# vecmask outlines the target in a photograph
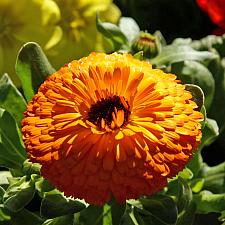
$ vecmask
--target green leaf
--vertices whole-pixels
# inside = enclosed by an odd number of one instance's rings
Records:
[[[220,134],[224,129],[225,131],[225,109],[224,105],[225,99],[225,57],[223,60],[217,59],[210,62],[208,68],[210,70],[214,77],[216,89],[215,88],[215,93],[212,104],[210,108],[207,112],[208,116],[211,118],[216,120],[220,129]]]
[[[80,212],[75,214],[74,223],[74,225],[119,225],[122,217],[124,213],[124,208],[123,206],[118,204],[115,200],[111,200],[110,203],[106,204],[103,206],[97,206],[91,205],[85,209]]]
[[[193,61],[187,60],[186,61],[172,64],[171,68],[171,72],[177,75],[178,79],[179,79],[183,82],[181,83],[189,84],[193,84],[197,85],[201,88],[204,93],[205,99],[204,103],[206,107],[208,110],[212,102],[215,90],[215,84],[214,79],[210,71],[204,66],[201,63]]]
[[[98,15],[96,17],[96,25],[99,32],[103,34],[103,35],[111,40],[117,47],[118,48],[114,50],[118,50],[122,45],[127,45],[128,43],[128,41],[126,37],[122,31],[121,31],[119,27],[114,24],[106,22],[101,22],[101,21]]]
[[[10,225],[42,225],[44,221],[37,215],[31,212],[26,209],[23,209],[17,212],[11,212],[10,215],[11,216]]]
[[[102,225],[103,221],[103,207],[91,205],[90,205],[85,209],[80,212],[81,213],[76,213],[75,216],[75,225]]]
[[[196,205],[194,201],[191,201],[189,205],[188,209],[187,209],[180,214],[179,213],[178,219],[176,225],[192,225],[194,221],[196,210]]]
[[[31,176],[31,174],[40,174],[41,165],[38,163],[33,163],[28,160],[30,159],[28,159],[24,161],[22,171],[23,169],[23,173],[28,176]]]
[[[20,169],[22,166],[22,164],[26,158],[26,153],[21,141],[18,128],[16,123],[13,117],[5,110],[1,108],[0,109],[0,166],[6,167],[9,168]]]
[[[202,90],[199,86],[192,84],[186,84],[185,87],[186,90],[190,92],[191,92],[192,96],[192,100],[196,103],[198,107],[197,110],[200,111],[204,103],[204,94]]]
[[[3,198],[4,200],[4,205],[7,209],[11,211],[16,212],[20,210],[29,203],[32,199],[35,193],[34,186],[33,182],[29,181],[26,181],[26,176],[24,176],[17,182],[9,186],[6,191]]]
[[[183,45],[179,46],[173,45],[169,45],[165,47],[164,47],[158,56],[157,56],[151,60],[152,65],[153,64],[156,64],[157,66],[164,65],[164,64],[169,65],[173,63],[179,62],[187,60],[198,61],[210,60],[214,59],[218,57],[216,54],[206,51],[197,51],[188,46]]]
[[[196,193],[200,192],[202,189],[204,185],[205,180],[202,178],[198,178],[193,180],[192,180],[190,184],[190,186],[193,192]]]
[[[3,197],[5,193],[5,191],[0,185],[0,203],[4,202],[3,201]]]
[[[203,165],[203,161],[202,157],[200,153],[200,152],[200,151],[193,154],[193,158],[191,159],[187,165],[188,168],[192,171],[193,175],[193,177],[198,177],[199,172]]]
[[[77,225],[73,223],[73,215],[67,215],[65,216],[61,216],[53,219],[49,219],[45,221],[42,225]]]
[[[225,203],[224,205],[225,199],[225,194],[213,194],[212,192],[205,190],[198,194],[194,195],[194,199],[196,203],[197,207],[197,213],[208,214],[206,213],[215,212],[221,212],[225,210]]]
[[[5,187],[9,185],[8,179],[6,179],[13,176],[11,174],[10,171],[0,171],[0,186]]]
[[[177,218],[177,208],[173,199],[168,196],[158,195],[154,196],[142,198],[140,200],[143,206],[143,210],[139,209],[138,211],[143,215],[146,215],[145,221],[149,222],[145,224],[150,224],[154,225],[155,224],[160,225],[171,224],[176,224]]]
[[[5,221],[6,222],[7,221],[8,223],[11,219],[10,215],[8,214],[4,208],[0,208],[0,224],[3,224],[1,222]],[[3,225],[5,225],[4,222]]]
[[[221,212],[221,215],[218,219],[223,222],[224,220],[225,222],[225,210]]]
[[[13,177],[7,177],[7,178],[9,185],[10,186],[11,186],[20,181],[21,177],[17,177],[11,176]]]
[[[156,39],[156,43],[158,50],[159,53],[162,51],[163,47],[167,45],[166,41],[164,37],[161,32],[157,30],[157,31],[154,32],[153,37],[154,35]]]
[[[134,19],[129,17],[122,17],[119,22],[119,27],[120,29],[126,37],[129,43],[133,43],[132,42],[139,37],[140,29],[138,25]]]
[[[125,211],[121,219],[121,223],[120,221],[119,225],[139,225],[138,221],[137,221],[136,217],[138,217],[138,213],[136,216],[134,215],[135,211],[133,207],[132,207],[127,204],[126,207]]]
[[[45,179],[41,176],[36,174],[32,174],[31,177],[31,179],[34,183],[35,181],[35,188],[39,193],[39,195],[43,198],[45,194],[45,192],[49,192],[55,189],[55,187],[50,184],[48,180]]]
[[[209,146],[217,137],[219,134],[219,129],[216,121],[212,119],[206,118],[206,121],[205,126],[202,132],[203,133],[202,136],[201,144],[199,148],[200,149],[201,149],[205,146]]]
[[[225,162],[224,162],[220,164],[212,167],[210,167],[206,165],[202,168],[201,175],[204,179],[204,188],[214,193],[225,193]]]
[[[204,129],[206,121],[207,115],[205,106],[203,105],[200,112],[202,113],[204,117],[202,122],[201,123],[201,129]]]
[[[112,199],[114,200],[111,200],[110,205],[111,207],[110,211],[111,209],[112,225],[116,225],[120,224],[121,219],[124,214],[126,207],[125,203],[124,205],[119,204],[116,200]]]
[[[48,218],[52,218],[65,215],[72,214],[79,212],[84,209],[85,209],[87,205],[86,205],[84,201],[74,199],[65,197],[62,193],[56,190],[55,190],[45,193],[44,197],[41,203],[41,207],[40,211],[42,216]]]
[[[177,203],[178,213],[179,211],[178,220],[176,224],[177,225],[184,225],[189,224],[191,225],[191,221],[193,221],[194,217],[194,213],[196,208],[194,203],[192,201],[193,196],[192,195],[192,191],[189,186],[187,182],[187,181],[180,177],[178,179],[178,190]],[[188,224],[187,222],[188,220]]]
[[[111,210],[111,206],[107,204],[106,203],[103,207],[103,223],[101,224],[106,225],[112,225],[112,217]]]
[[[23,118],[23,114],[26,109],[26,102],[22,95],[15,86],[12,82],[10,78],[7,74],[5,74],[1,77],[0,82],[0,107],[1,107],[7,110],[15,119],[19,127],[20,125],[21,127],[21,121]]]
[[[196,49],[201,50],[208,50],[214,48],[220,53],[221,57],[224,57],[225,55],[225,35],[221,36],[212,35],[208,35],[208,36],[203,38],[200,40],[196,40],[191,43],[191,46]]]
[[[55,71],[49,62],[42,50],[40,46],[36,43],[32,42],[28,42],[21,48],[17,57],[16,66],[16,72],[21,81],[22,87],[27,101],[30,101],[31,99],[37,91],[39,87],[47,77],[55,72]]]
[[[188,168],[187,167],[185,168],[180,172],[179,172],[178,176],[182,178],[187,180],[192,179],[193,175],[192,171]]]
[[[172,45],[190,45],[192,41],[192,39],[190,38],[176,38],[172,43]]]
[[[184,210],[185,210],[189,207],[190,203],[192,200],[192,192],[187,182],[183,178],[179,177],[178,180],[178,194],[177,203],[178,211],[179,213],[183,211]]]

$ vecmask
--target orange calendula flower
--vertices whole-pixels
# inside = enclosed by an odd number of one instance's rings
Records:
[[[197,148],[201,138],[200,122],[203,117],[201,113],[197,111],[197,104],[191,100],[192,96],[179,81],[175,80],[176,76],[172,74],[167,74],[160,70],[153,69],[149,63],[135,59],[130,55],[114,53],[110,55],[102,53],[93,53],[88,56],[77,61],[73,61],[49,77],[41,86],[38,92],[28,105],[22,124],[23,137],[31,162],[38,162],[42,164],[41,174],[46,178],[67,196],[84,199],[89,203],[101,205],[108,201],[114,196],[118,202],[124,203],[126,199],[137,198],[142,195],[149,195],[162,189],[167,183],[167,179],[172,177],[181,171],[192,155],[193,150]]]

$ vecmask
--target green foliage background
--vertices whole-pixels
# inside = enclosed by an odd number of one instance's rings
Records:
[[[67,198],[40,175],[40,165],[30,163],[27,159],[26,152],[21,137],[20,124],[27,103],[37,91],[39,86],[54,70],[48,61],[41,48],[35,43],[26,43],[19,52],[16,64],[17,75],[22,82],[22,94],[15,86],[8,75],[4,74],[0,81],[0,165],[3,169],[0,173],[0,224],[5,225],[105,225],[191,225],[196,215],[205,215],[209,213],[217,213],[219,222],[225,224],[225,162],[212,167],[203,162],[201,155],[201,150],[210,145],[219,137],[223,139],[225,132],[225,107],[223,107],[225,100],[225,61],[224,57],[225,41],[225,36],[220,37],[210,36],[198,41],[193,41],[189,39],[176,39],[168,46],[160,32],[154,34],[157,53],[155,57],[146,57],[146,49],[135,52],[132,46],[139,39],[140,29],[135,21],[130,18],[121,18],[119,26],[103,22],[97,17],[96,21],[98,30],[112,42],[115,51],[132,53],[136,57],[143,60],[149,60],[155,68],[160,68],[167,72],[175,73],[185,84],[193,84],[186,87],[192,92],[205,116],[205,120],[202,124],[203,130],[203,136],[201,146],[185,169],[174,178],[170,180],[168,187],[153,196],[144,196],[137,200],[128,200],[125,205],[119,205],[113,200],[102,207],[90,205],[79,199]]]

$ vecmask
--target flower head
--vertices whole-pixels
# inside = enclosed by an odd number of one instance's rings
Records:
[[[146,32],[141,31],[139,36],[134,42],[132,45],[132,50],[135,54],[136,53],[140,51],[143,51],[144,56],[147,58],[151,58],[155,57],[158,53],[159,52],[159,48],[157,42],[157,37]]]
[[[142,195],[149,195],[163,188],[167,183],[167,178],[172,177],[181,171],[192,155],[193,150],[197,148],[201,138],[200,122],[203,116],[200,112],[196,111],[197,105],[192,100],[192,96],[179,81],[175,80],[176,76],[171,74],[167,74],[160,70],[153,69],[149,63],[135,59],[130,55],[114,53],[110,55],[102,53],[93,53],[88,56],[77,61],[73,61],[49,77],[41,86],[38,92],[28,106],[22,124],[23,138],[31,161],[42,163],[42,175],[68,196],[83,198],[89,203],[102,204],[110,200],[113,195],[121,203],[130,198],[137,198]]]

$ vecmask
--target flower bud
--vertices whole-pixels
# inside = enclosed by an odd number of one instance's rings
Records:
[[[136,39],[132,45],[131,50],[132,48],[132,54],[134,54],[140,51],[143,51],[144,57],[145,58],[152,58],[156,56],[158,52],[158,50],[157,37],[146,32],[140,32],[140,34],[138,38]]]

